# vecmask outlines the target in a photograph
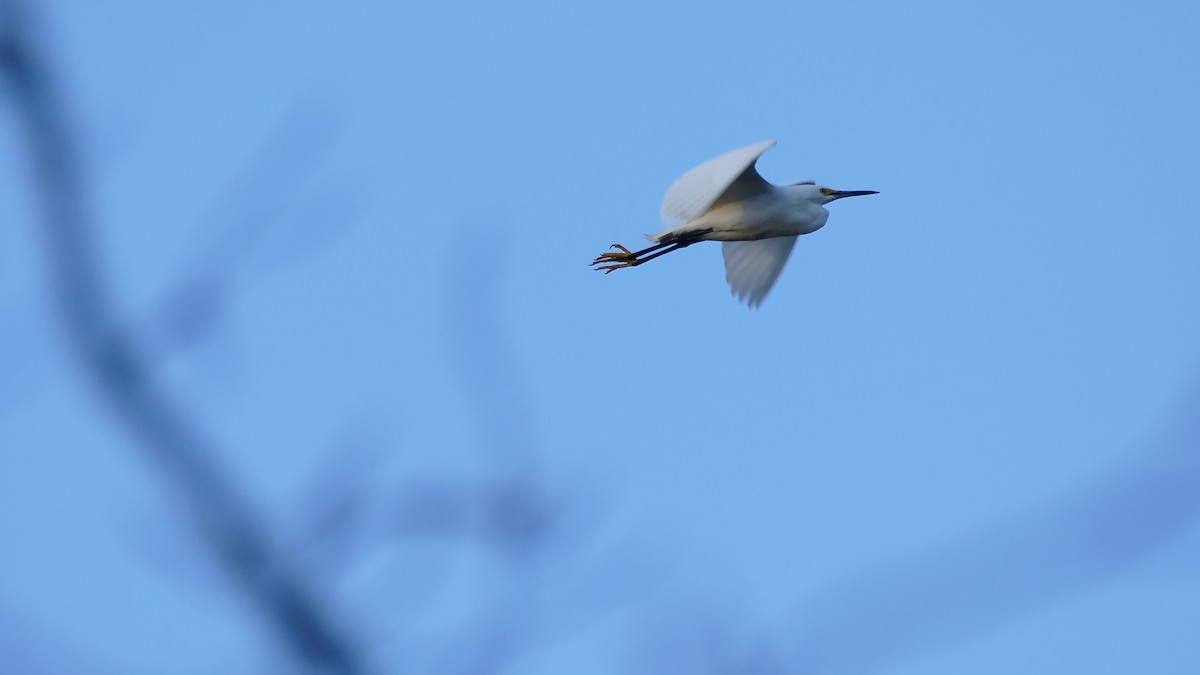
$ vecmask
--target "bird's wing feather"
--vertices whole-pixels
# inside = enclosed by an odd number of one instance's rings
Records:
[[[787,261],[797,239],[796,235],[750,241],[722,242],[722,250],[726,271],[726,278],[730,286],[732,294],[752,308],[759,305],[775,283]]]
[[[688,171],[673,183],[666,193],[661,209],[661,217],[664,226],[668,228],[696,218],[718,201],[741,199],[766,191],[770,186],[755,170],[755,161],[766,151],[775,145],[775,140],[766,140],[731,151],[706,162]]]

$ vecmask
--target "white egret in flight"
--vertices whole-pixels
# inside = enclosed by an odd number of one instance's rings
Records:
[[[732,293],[751,307],[759,305],[777,279],[788,258],[798,236],[813,232],[825,225],[829,215],[824,205],[840,198],[876,194],[876,191],[841,191],[815,185],[812,180],[776,186],[763,179],[754,165],[762,154],[775,145],[775,141],[766,140],[731,151],[685,172],[667,191],[661,209],[664,231],[646,237],[655,244],[638,251],[631,251],[618,243],[609,247],[616,250],[600,254],[590,265],[607,273],[617,269],[636,266],[701,241],[721,241],[727,279]]]

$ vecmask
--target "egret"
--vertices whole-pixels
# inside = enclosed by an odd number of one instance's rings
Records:
[[[811,233],[825,225],[829,215],[824,205],[841,198],[877,194],[868,190],[845,191],[819,186],[810,180],[783,185],[768,183],[758,172],[755,165],[761,155],[776,144],[774,140],[766,140],[725,153],[684,173],[667,191],[661,209],[664,231],[646,236],[654,244],[637,252],[615,243],[591,263],[594,269],[609,273],[617,269],[636,266],[701,241],[721,241],[727,278],[733,295],[751,307],[758,306],[775,283],[787,260],[798,236]]]

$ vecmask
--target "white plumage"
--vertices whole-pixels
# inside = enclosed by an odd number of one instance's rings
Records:
[[[726,279],[733,295],[751,307],[757,307],[778,278],[797,240],[797,236],[786,236],[753,241],[731,242],[722,242],[722,251],[726,272]]]
[[[811,181],[782,185],[773,185],[762,178],[755,166],[757,159],[776,142],[767,140],[733,150],[689,170],[673,183],[666,193],[661,209],[664,231],[646,236],[655,244],[636,253],[616,243],[611,247],[618,250],[600,254],[591,265],[606,272],[637,265],[700,241],[722,241],[727,278],[733,294],[751,307],[758,306],[779,277],[798,236],[810,233],[825,225],[829,215],[824,205],[839,198],[877,193],[873,191],[840,191],[817,186]]]
[[[726,153],[708,161],[684,173],[667,189],[660,211],[662,224],[668,228],[680,223],[692,220],[708,209],[739,177],[748,167],[753,168],[758,158],[769,149],[776,145],[776,141],[768,140],[752,144]]]

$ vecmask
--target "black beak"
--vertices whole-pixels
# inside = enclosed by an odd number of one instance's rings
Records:
[[[835,199],[839,199],[847,197],[863,196],[868,195],[878,194],[878,191],[863,190],[857,191],[844,191],[838,190],[833,193],[832,197]]]

